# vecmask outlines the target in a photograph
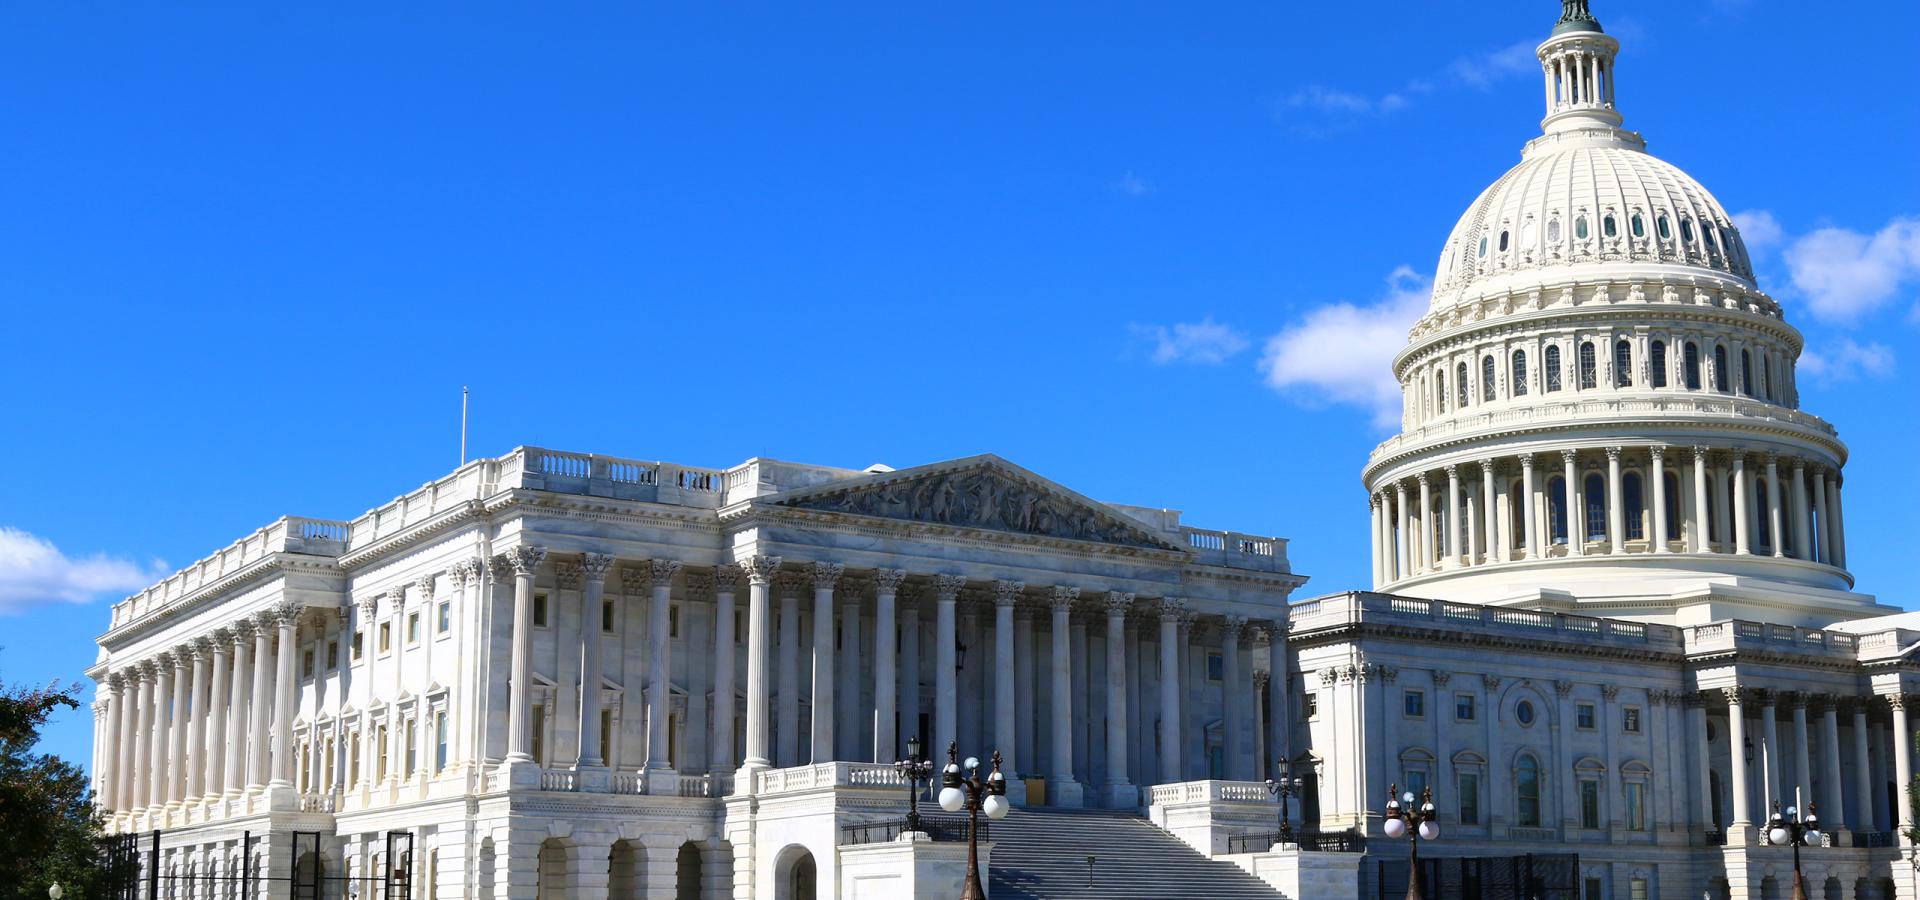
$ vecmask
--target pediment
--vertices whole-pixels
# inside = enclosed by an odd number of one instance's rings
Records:
[[[812,486],[768,497],[766,503],[791,508],[1161,550],[1184,550],[1119,512],[990,454]]]

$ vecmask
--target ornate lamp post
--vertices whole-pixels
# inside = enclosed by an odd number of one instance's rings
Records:
[[[1411,853],[1407,900],[1426,900],[1418,859],[1419,840],[1436,840],[1440,833],[1436,809],[1432,801],[1430,786],[1424,789],[1416,809],[1413,792],[1407,792],[1396,797],[1397,785],[1390,785],[1383,829],[1388,838],[1398,838],[1405,834],[1410,841]]]
[[[1819,846],[1822,836],[1819,831],[1815,804],[1809,803],[1807,813],[1804,819],[1799,816],[1797,808],[1788,806],[1783,817],[1779,802],[1775,800],[1766,836],[1769,843],[1776,846],[1789,845],[1793,850],[1793,888],[1791,894],[1792,900],[1806,900],[1800,861],[1800,847],[1806,845]]]
[[[1304,779],[1292,775],[1291,761],[1282,757],[1277,764],[1279,779],[1268,779],[1266,783],[1267,790],[1278,797],[1280,805],[1280,816],[1278,836],[1279,842],[1283,844],[1291,844],[1296,842],[1294,832],[1290,822],[1289,801],[1292,796],[1304,788]]]
[[[1011,804],[1005,799],[1006,783],[1000,769],[1002,758],[997,750],[992,757],[992,771],[986,779],[979,778],[979,760],[970,756],[965,762],[966,776],[962,777],[962,766],[956,762],[957,743],[949,742],[949,761],[943,772],[943,788],[939,796],[939,803],[947,812],[957,812],[964,808],[968,810],[968,869],[960,900],[987,900],[978,878],[977,845],[978,814],[984,810],[990,819],[1001,819],[1008,813]]]
[[[896,770],[907,783],[910,805],[906,820],[905,831],[916,832],[921,830],[917,806],[920,786],[930,781],[934,766],[932,761],[922,756],[920,739],[916,734],[907,740],[907,757],[894,763]]]

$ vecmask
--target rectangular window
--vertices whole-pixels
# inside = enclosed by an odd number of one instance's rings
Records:
[[[1645,805],[1644,807],[1645,785],[1639,782],[1628,782],[1624,785],[1625,791],[1626,828],[1633,831],[1646,831]]]
[[[1470,693],[1456,694],[1456,721],[1473,721],[1476,717],[1476,696]]]
[[[1408,770],[1405,774],[1405,792],[1412,793],[1415,799],[1416,808],[1425,794],[1428,784],[1428,773],[1424,770]]]
[[[376,762],[376,776],[377,780],[383,780],[387,777],[389,756],[388,749],[388,734],[387,725],[377,725],[376,738],[377,757]]]
[[[352,634],[351,641],[351,659],[357,661],[361,659],[363,655],[364,635],[362,630],[357,630]]]
[[[1583,888],[1583,900],[1606,900],[1603,879],[1596,877],[1589,877],[1584,879]]]
[[[437,611],[438,619],[437,628],[438,634],[445,635],[450,633],[451,617],[450,601],[443,601],[438,604]]]
[[[448,759],[447,713],[443,710],[436,711],[434,721],[435,743],[435,772],[442,771],[447,767]]]
[[[536,593],[533,598],[533,607],[532,612],[533,624],[537,627],[544,627],[548,625],[547,604],[547,595],[543,593]]]
[[[379,635],[378,648],[381,653],[387,653],[392,649],[391,632],[391,623],[381,622],[379,628]]]
[[[677,605],[672,605],[669,611],[669,637],[675,639],[680,638],[680,607]],[[840,642],[836,633],[836,645]]]
[[[1215,652],[1208,652],[1206,659],[1206,667],[1207,679],[1212,682],[1220,682],[1224,680],[1224,660],[1222,654]]]
[[[420,637],[420,616],[418,612],[413,612],[408,615],[406,628],[407,632],[407,641],[410,646],[418,644]]]
[[[414,721],[410,719],[404,723],[405,733],[404,745],[405,749],[405,777],[410,779],[417,770],[416,739],[417,730],[414,726]]]
[[[332,640],[327,643],[326,666],[327,670],[331,671],[337,669],[339,662],[339,642],[336,640]]]
[[[1649,900],[1649,884],[1647,879],[1636,877],[1629,880],[1629,900]]]
[[[1577,727],[1583,730],[1593,730],[1596,726],[1596,712],[1595,705],[1591,703],[1581,703],[1576,706]]]
[[[1640,733],[1641,727],[1640,708],[1630,706],[1623,709],[1623,721],[1622,726],[1624,732],[1635,734]]]
[[[1581,826],[1587,829],[1600,829],[1600,799],[1599,782],[1594,780],[1582,780],[1580,784]]]
[[[531,753],[534,759],[542,765],[545,765],[543,736],[546,712],[545,704],[532,704],[530,722],[531,728]]]
[[[1406,690],[1403,696],[1403,716],[1411,718],[1424,718],[1424,692],[1419,690]]]
[[[1457,778],[1457,794],[1459,806],[1459,820],[1461,824],[1473,825],[1480,823],[1478,773],[1460,773]]]
[[[1304,694],[1301,708],[1303,720],[1312,721],[1316,719],[1318,710],[1317,694],[1309,692]]]
[[[308,648],[303,651],[302,658],[302,677],[310,678],[314,675],[315,663],[315,654],[314,649]]]
[[[357,733],[349,735],[351,751],[348,759],[349,777],[349,783],[358,784],[360,777],[360,770],[361,748]]]
[[[613,601],[609,600],[604,600],[601,612],[601,625],[603,632],[613,632],[615,629],[615,609]]]
[[[614,762],[611,755],[612,711],[603,708],[600,713],[599,751],[601,759],[604,765],[613,766]]]
[[[743,616],[741,612],[736,611],[733,617],[734,627],[733,631],[735,643],[738,644],[744,643],[745,637]]]

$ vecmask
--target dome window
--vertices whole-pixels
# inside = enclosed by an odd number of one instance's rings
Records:
[[[1731,393],[1730,376],[1727,351],[1725,345],[1715,345],[1713,357],[1715,390],[1722,393]]]
[[[1680,231],[1683,242],[1691,244],[1694,241],[1694,237],[1691,220],[1683,218],[1680,223]]]
[[[1606,238],[1614,238],[1618,236],[1618,231],[1615,217],[1612,215],[1606,215],[1603,220],[1603,233]]]
[[[1671,239],[1671,232],[1669,220],[1665,215],[1660,215],[1657,220],[1657,229],[1658,235],[1662,240]]]
[[[1469,404],[1471,393],[1467,363],[1458,363],[1456,373],[1457,409],[1464,410]]]
[[[1555,218],[1548,221],[1546,236],[1549,243],[1558,244],[1561,240],[1561,225],[1558,219]]]
[[[1701,390],[1703,382],[1700,352],[1696,343],[1690,341],[1685,344],[1683,354],[1683,364],[1686,389],[1691,390]]]
[[[1482,402],[1493,402],[1496,398],[1496,364],[1493,356],[1489,355],[1483,358],[1482,367]]]
[[[1630,227],[1633,238],[1643,238],[1645,234],[1644,222],[1643,218],[1640,214],[1636,213],[1630,218]]]
[[[1527,394],[1527,367],[1525,353],[1521,350],[1515,350],[1512,355],[1512,393],[1516,396],[1523,396]]]
[[[1624,388],[1632,386],[1632,351],[1631,344],[1627,339],[1616,340],[1614,358],[1614,387]]]
[[[1667,348],[1664,341],[1656,340],[1651,343],[1650,350],[1650,366],[1651,386],[1655,388],[1667,388]]]
[[[1519,238],[1520,245],[1524,248],[1531,248],[1536,244],[1537,228],[1536,223],[1530,218],[1521,227]]]
[[[1488,247],[1488,237],[1483,236],[1479,244],[1478,255],[1483,258],[1485,257]]]
[[[1585,216],[1576,217],[1574,232],[1576,239],[1581,240],[1586,240],[1589,236],[1589,227]]]
[[[1549,393],[1559,391],[1562,385],[1561,374],[1561,352],[1559,347],[1555,345],[1546,348],[1543,374],[1545,381],[1544,391]]]
[[[1581,343],[1578,349],[1579,371],[1579,388],[1583,390],[1597,388],[1597,360],[1595,346],[1590,340]]]
[[[1509,249],[1509,232],[1504,230],[1499,233],[1498,251],[1504,253]]]

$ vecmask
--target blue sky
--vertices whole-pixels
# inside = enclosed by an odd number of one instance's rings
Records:
[[[388,4],[291,10],[247,4],[101,9],[61,4],[13,8],[0,35],[1,371],[7,456],[0,487],[0,681],[75,679],[91,659],[111,601],[283,514],[347,518],[453,468],[461,384],[472,385],[474,450],[495,455],[522,443],[718,467],[758,455],[858,467],[994,452],[1102,500],[1184,509],[1192,524],[1287,536],[1310,593],[1365,586],[1368,540],[1359,466],[1378,439],[1382,369],[1456,216],[1537,131],[1542,91],[1530,50],[1557,17],[1558,3],[992,4],[936,9],[830,4],[515,5]],[[1920,330],[1920,103],[1909,90],[1920,8],[1905,0],[1840,4],[1594,0],[1597,17],[1625,43],[1616,80],[1626,123],[1740,214],[1767,286],[1808,336],[1802,405],[1836,423],[1856,455],[1848,471],[1849,557],[1864,589],[1903,607],[1916,601],[1897,576],[1919,489],[1910,473]],[[56,722],[47,745],[84,761],[92,722],[82,713]]]

